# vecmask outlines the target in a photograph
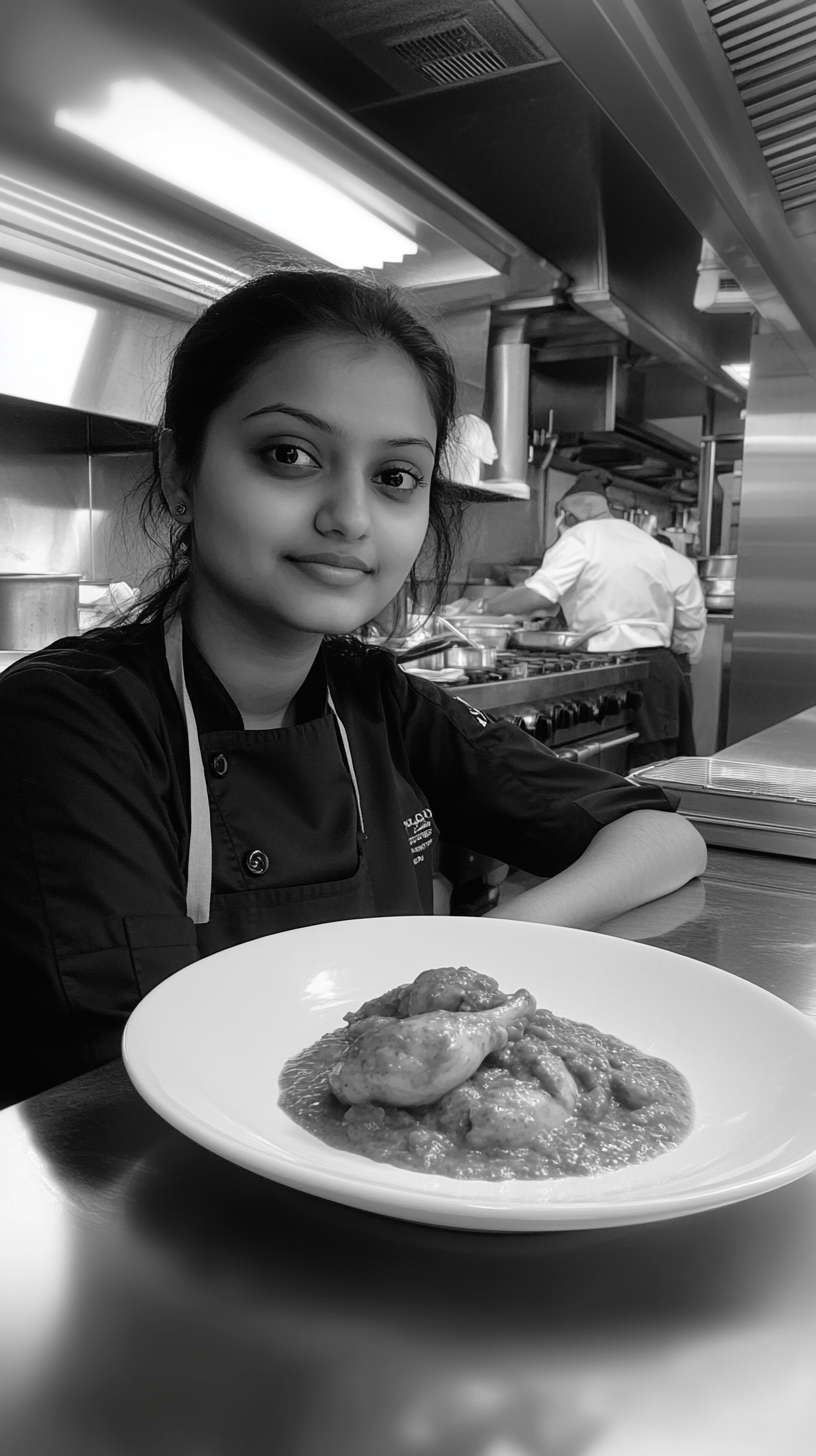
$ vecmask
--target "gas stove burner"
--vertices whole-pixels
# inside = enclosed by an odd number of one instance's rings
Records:
[[[617,666],[630,660],[623,654],[539,653],[528,651],[506,651],[497,654],[495,666],[491,668],[462,669],[469,685],[481,685],[518,679],[546,676]]]
[[[629,660],[628,655],[619,653],[553,652],[542,652],[535,649],[517,649],[511,652],[498,654],[498,664],[519,663],[527,665],[527,675],[553,674],[621,665]]]

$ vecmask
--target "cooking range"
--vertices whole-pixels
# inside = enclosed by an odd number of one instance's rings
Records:
[[[495,669],[465,669],[467,682],[449,685],[449,691],[488,716],[512,720],[561,757],[588,763],[625,774],[629,747],[638,737],[633,724],[649,669],[648,661],[633,654],[566,652],[543,653],[528,648],[498,653]]]

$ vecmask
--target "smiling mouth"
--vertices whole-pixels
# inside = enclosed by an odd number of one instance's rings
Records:
[[[301,556],[290,556],[288,559],[298,566],[321,566],[350,572],[356,574],[373,574],[374,568],[359,558],[331,553],[315,553]]]

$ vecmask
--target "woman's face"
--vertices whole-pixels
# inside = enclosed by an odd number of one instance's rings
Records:
[[[436,425],[422,377],[411,361],[392,345],[370,343],[354,337],[315,335],[291,342],[255,368],[238,390],[211,418],[188,507],[194,530],[193,591],[197,599],[214,593],[227,607],[268,632],[281,628],[318,634],[348,633],[377,615],[398,592],[418,554],[427,530],[430,481],[435,459]]]

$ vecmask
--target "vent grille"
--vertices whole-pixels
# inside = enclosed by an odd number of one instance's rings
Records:
[[[816,203],[816,6],[812,0],[706,0],[706,7],[727,58],[748,115],[786,212]]]
[[[402,61],[423,76],[440,86],[448,85],[458,81],[467,81],[508,69],[508,63],[474,28],[465,22],[446,29],[389,42],[388,48]]]

